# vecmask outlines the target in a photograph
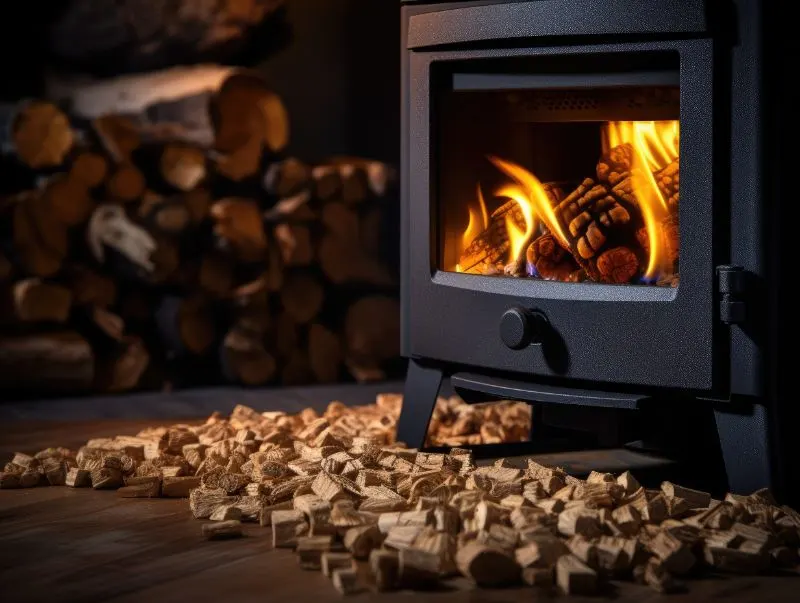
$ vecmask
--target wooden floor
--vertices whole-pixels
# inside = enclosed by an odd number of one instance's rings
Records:
[[[201,522],[191,518],[186,500],[131,500],[118,498],[114,493],[61,487],[0,491],[0,601],[7,603],[34,601],[61,602],[109,601],[139,603],[152,600],[159,603],[311,601],[321,603],[343,599],[321,573],[301,570],[292,552],[271,550],[269,529],[247,524],[246,537],[234,541],[206,542],[200,537]],[[772,603],[800,601],[800,578],[794,576],[712,577],[688,582],[688,592],[663,597],[645,587],[629,584],[614,584],[606,598],[622,603],[668,601],[675,603],[717,601]],[[77,446],[91,437],[135,432],[154,421],[107,421],[65,423],[21,423],[0,425],[0,461],[5,462],[14,450],[34,451],[49,445]],[[449,603],[543,601],[558,597],[527,588],[485,591],[473,589],[465,580],[456,580],[451,587],[436,592],[375,594],[368,589],[351,600],[407,603],[413,599]],[[574,598],[569,601],[598,601]]]

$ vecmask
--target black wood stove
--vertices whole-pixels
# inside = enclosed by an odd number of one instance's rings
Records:
[[[782,400],[779,371],[778,202],[780,185],[776,142],[778,85],[763,76],[772,50],[765,42],[765,15],[757,0],[715,3],[698,0],[543,0],[527,1],[479,0],[465,2],[403,3],[402,222],[403,350],[410,362],[398,439],[421,447],[443,377],[468,400],[507,398],[526,400],[566,421],[602,409],[633,420],[642,446],[694,456],[698,464],[724,463],[729,487],[737,491],[770,485],[779,489],[792,479],[780,427],[795,410]]]

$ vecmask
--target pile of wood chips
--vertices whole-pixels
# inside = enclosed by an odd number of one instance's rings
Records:
[[[470,450],[453,447],[447,454],[420,452],[392,442],[403,396],[383,393],[372,406],[348,407],[337,401],[330,404],[322,417],[309,408],[294,416],[237,406],[228,419],[216,413],[200,426],[179,425],[146,429],[137,435],[91,440],[76,453],[57,447],[30,456],[19,452],[0,475],[0,488],[27,487],[43,484],[114,489],[125,498],[187,497],[194,518],[209,520],[201,529],[208,540],[242,536],[242,522],[251,521],[270,528],[274,547],[295,549],[302,569],[322,570],[343,594],[367,587],[357,562],[368,562],[372,586],[381,591],[402,588],[428,588],[460,574],[482,587],[497,587],[522,583],[575,595],[597,593],[608,579],[634,579],[664,593],[681,589],[680,578],[697,575],[704,568],[739,573],[760,573],[772,567],[796,567],[800,540],[800,513],[779,505],[765,489],[746,496],[729,493],[723,501],[713,500],[709,494],[664,482],[658,490],[644,489],[628,471],[619,476],[592,472],[585,481],[529,460],[523,469],[501,458],[491,466],[475,467]],[[446,441],[454,435],[458,406],[455,400],[441,400],[437,414],[445,435],[432,435],[431,441]],[[517,404],[506,402],[495,407],[499,422],[523,415]],[[470,436],[478,443],[484,430]]]

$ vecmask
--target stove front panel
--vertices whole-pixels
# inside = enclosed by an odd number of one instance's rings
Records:
[[[705,38],[648,43],[452,51],[410,50],[404,92],[408,103],[404,180],[404,351],[409,356],[535,376],[711,392],[730,353],[717,331],[713,249],[715,245],[713,172],[714,136],[712,41]],[[500,337],[501,316],[511,308],[540,312],[551,325],[546,343],[511,350]]]

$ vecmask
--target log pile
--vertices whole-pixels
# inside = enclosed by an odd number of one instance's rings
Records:
[[[730,494],[716,501],[707,493],[664,482],[657,488],[643,487],[628,471],[618,476],[594,471],[582,480],[529,459],[524,467],[503,459],[477,468],[468,449],[454,447],[445,453],[421,452],[394,441],[393,427],[403,400],[398,394],[381,394],[374,405],[353,408],[333,401],[321,417],[309,408],[295,416],[237,406],[227,419],[215,412],[204,424],[148,428],[136,435],[91,440],[77,452],[53,447],[33,455],[17,453],[0,474],[0,489],[53,485],[115,490],[123,498],[187,497],[192,516],[207,521],[200,530],[208,540],[240,537],[246,521],[270,528],[273,547],[294,549],[301,569],[323,571],[343,595],[366,590],[429,589],[461,574],[483,589],[525,584],[547,591],[557,588],[566,594],[589,595],[602,591],[611,580],[637,581],[663,594],[683,590],[685,580],[710,572],[757,574],[776,568],[797,568],[800,539],[800,513],[778,504],[767,489],[747,495]],[[441,424],[431,426],[430,439],[440,438]]]
[[[526,232],[526,222],[518,203],[515,199],[505,203],[492,213],[485,229],[468,244],[459,257],[458,271],[475,274],[525,276],[568,282],[588,281],[613,284],[638,283],[646,280],[650,251],[650,237],[642,203],[634,189],[634,179],[641,168],[633,165],[634,150],[628,142],[610,149],[596,165],[596,178],[586,178],[579,183],[541,183],[553,214],[554,224],[539,216],[539,223],[522,247],[519,257],[512,257],[508,231],[509,221],[521,232]],[[679,159],[675,158],[670,164],[652,174],[653,185],[662,197],[666,208],[650,228],[657,229],[666,250],[665,267],[658,279],[657,285],[678,286],[679,219]],[[517,179],[522,168],[501,161],[496,163],[513,179]],[[564,194],[565,185],[571,192]]]
[[[0,390],[79,393],[233,382],[241,385],[323,383],[347,379],[380,380],[399,367],[399,313],[397,277],[380,256],[394,245],[386,242],[385,206],[394,186],[394,171],[383,163],[352,157],[336,157],[311,166],[283,152],[289,140],[289,117],[280,99],[255,72],[230,68],[192,67],[96,84],[61,92],[78,112],[68,114],[52,101],[36,100],[0,107],[0,159],[4,173],[0,193]],[[205,98],[204,115],[198,118],[197,98]]]

